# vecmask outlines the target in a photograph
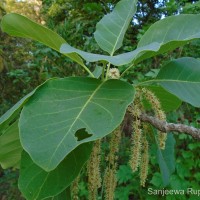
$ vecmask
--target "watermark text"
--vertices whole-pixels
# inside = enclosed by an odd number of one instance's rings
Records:
[[[148,188],[148,195],[154,195],[158,196],[157,195],[161,196],[174,195],[193,195],[200,196],[200,189],[198,190],[199,189],[187,188],[186,190],[182,190],[168,189],[158,189]]]

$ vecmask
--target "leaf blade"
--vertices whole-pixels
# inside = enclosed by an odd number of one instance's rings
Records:
[[[112,56],[116,50],[120,48],[122,46],[122,42],[126,31],[136,11],[137,5],[136,7],[137,0],[121,0],[123,1],[119,1],[119,2],[111,13],[105,16],[97,23],[96,30],[94,34],[95,39],[98,44],[101,48],[102,49],[107,52]]]
[[[61,45],[60,52],[65,55],[69,54],[70,53],[76,53],[78,54],[84,59],[88,62],[105,61],[109,62],[114,65],[117,66],[119,66],[127,64],[133,61],[138,57],[140,57],[144,54],[149,53],[153,53],[159,50],[160,46],[160,44],[156,43],[152,43],[146,46],[139,48],[138,48],[133,51],[117,55],[113,56],[102,55],[98,54],[89,53],[75,48],[66,43]]]
[[[55,32],[31,20],[22,15],[14,13],[11,13],[6,15],[2,18],[1,25],[2,30],[12,36],[20,37],[35,40],[42,43],[59,52],[60,47],[62,44],[67,42],[60,36]],[[85,65],[84,64],[82,60],[77,54],[73,53],[67,55],[69,58],[81,65]]]
[[[53,197],[45,198],[45,200],[71,200],[71,198],[70,185],[68,188],[59,194]]]
[[[58,199],[60,196],[63,197],[62,191],[65,190],[78,175],[83,166],[89,158],[92,148],[92,143],[85,143],[78,147],[73,151],[59,164],[57,168],[50,172],[46,172],[34,163],[33,162],[30,157],[26,152],[23,152],[20,172],[19,183],[19,187],[22,192],[26,198],[26,199],[31,200],[36,200],[45,199],[49,197],[56,199]]]
[[[11,167],[18,167],[20,162],[21,158],[22,147],[20,143],[19,137],[18,120],[11,125],[11,126],[7,128],[3,135],[0,136],[0,163],[3,169],[5,169]]]
[[[63,158],[77,146],[83,143],[101,138],[114,130],[121,123],[127,107],[133,100],[134,96],[134,90],[132,86],[127,83],[117,80],[111,80],[104,82],[93,78],[73,77],[48,81],[47,84],[42,87],[25,106],[22,111],[19,124],[20,130],[20,137],[23,147],[31,156],[34,162],[47,171],[53,170],[63,159]],[[82,129],[86,129],[84,131],[88,137],[80,140],[76,134]],[[39,147],[40,152],[37,151]]]
[[[199,107],[200,105],[200,96],[198,91],[200,91],[200,61],[196,59],[188,57],[184,57],[179,59],[173,60],[168,63],[164,66],[163,67],[158,74],[158,75],[154,81],[158,83],[164,88],[168,91],[176,96],[182,100],[194,106]]]
[[[153,24],[144,34],[139,42],[137,47],[140,48],[147,45],[153,43],[151,42],[156,42],[160,44],[161,45],[160,50],[154,53],[148,53],[148,52],[137,58],[137,62],[139,62],[150,57],[170,51],[186,44],[190,41],[195,39],[200,38],[200,15],[194,14],[182,14],[180,15],[167,17]]]
[[[146,88],[154,93],[159,100],[161,104],[162,109],[166,112],[169,112],[174,110],[178,108],[181,104],[182,103],[181,100],[174,95],[168,92],[160,86],[145,86],[145,88]],[[145,108],[147,109],[151,107],[152,106],[148,105],[148,102],[145,102]]]
[[[174,135],[170,133],[167,138],[165,150],[160,150],[160,149],[157,145],[157,158],[159,165],[162,177],[164,187],[165,186],[167,186],[170,182],[170,177],[175,170],[175,161],[174,152],[175,140],[173,136]]]

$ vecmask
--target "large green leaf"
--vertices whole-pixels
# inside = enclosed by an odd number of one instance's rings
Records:
[[[175,170],[175,155],[174,150],[175,144],[175,140],[173,136],[173,134],[168,134],[167,140],[166,143],[165,150],[160,150],[159,146],[157,149],[157,158],[159,165],[162,177],[164,187],[168,185],[170,181],[170,177],[171,175]]]
[[[159,50],[161,44],[155,42],[148,45],[137,49],[133,51],[121,54],[115,56],[111,56],[96,54],[90,53],[77,49],[73,47],[68,44],[62,44],[60,50],[60,52],[66,55],[67,55],[70,53],[74,53],[74,52],[78,54],[84,59],[89,62],[104,61],[110,62],[112,64],[116,66],[119,66],[127,64],[133,61],[138,57],[140,57],[144,54],[148,53],[149,54],[153,52],[153,53]]]
[[[21,158],[22,147],[20,143],[19,137],[18,120],[11,125],[11,126],[7,128],[3,135],[0,136],[0,163],[2,167],[3,168],[5,169],[11,167],[18,167],[20,162]]]
[[[153,56],[157,54],[161,54],[165,52],[169,51],[186,44],[187,42],[197,38],[200,38],[200,15],[190,14],[182,14],[184,15],[180,15],[167,17],[153,24],[145,33],[138,44],[138,48],[140,48],[155,42],[159,43],[162,47],[156,53],[148,52],[138,57],[137,62],[138,62],[142,60]]]
[[[20,128],[20,137],[23,147],[30,155],[34,162],[47,171],[53,170],[64,158],[68,154],[75,148],[82,143],[99,139],[113,131],[122,121],[127,107],[133,100],[134,96],[134,88],[128,83],[118,80],[109,80],[102,83],[99,79],[79,77],[72,77],[68,78],[50,80],[36,91],[34,95],[23,108],[20,118],[19,126]]]
[[[101,61],[104,60],[113,64],[117,66],[123,65],[129,63],[134,60],[138,56],[142,56],[145,52],[154,51],[158,51],[160,46],[161,45],[157,43],[153,43],[141,48],[139,48],[134,51],[123,54],[116,56],[110,56],[94,54],[85,52],[72,47],[68,44],[66,44],[66,41],[56,33],[43,26],[42,26],[23,16],[18,14],[12,13],[13,14],[8,14],[3,17],[1,23],[1,27],[3,31],[13,36],[15,36],[32,39],[40,42],[56,50],[56,51],[60,51],[61,44],[64,44],[61,49],[61,53],[63,53],[70,58],[76,62],[83,66],[84,65],[81,58],[77,54],[81,55],[86,61],[91,62]]]
[[[66,42],[63,38],[56,33],[49,29],[37,23],[36,23],[29,19],[24,16],[17,14],[13,13],[5,15],[2,19],[1,24],[1,26],[2,30],[12,36],[14,36],[32,39],[40,42],[48,46],[57,51],[59,51],[61,44]],[[81,65],[84,65],[82,60],[77,54],[73,53],[67,55],[68,57]]]
[[[118,66],[127,64],[133,61],[136,63],[140,61],[158,54],[171,50],[184,44],[193,39],[200,37],[200,15],[180,15],[176,16],[168,17],[153,24],[150,28],[144,35],[138,45],[138,48],[134,51],[115,56],[110,56],[94,54],[85,52],[74,48],[69,45],[64,44],[61,48],[61,52],[76,62],[83,66],[84,65],[81,59],[77,54],[81,55],[83,58],[89,62],[101,61],[103,60],[109,62],[114,65]],[[23,16],[16,14],[9,14],[4,16],[2,20],[2,29],[6,32],[11,35],[16,36],[33,39],[43,43],[52,48],[58,51],[60,50],[60,46],[66,41],[54,32],[34,22]],[[111,14],[105,17],[109,18],[113,18]],[[112,13],[116,13],[116,11]]]
[[[114,56],[110,56],[94,54],[85,52],[78,49],[74,48],[67,44],[63,44],[60,49],[61,53],[67,54],[75,52],[83,58],[89,62],[101,61],[102,60],[109,62],[114,65],[119,66],[127,64],[131,62],[137,63],[143,60],[162,53],[169,51],[181,46],[194,39],[200,38],[200,15],[179,15],[175,16],[167,17],[159,21],[152,25],[143,36],[140,41],[136,50],[118,55]],[[110,24],[110,18],[109,20],[110,15],[106,16],[106,17]]]
[[[136,3],[137,5],[137,0],[121,0],[119,2],[111,13],[106,15],[97,23],[96,30],[94,34],[95,39],[100,47],[111,55],[113,55],[115,51],[121,47],[124,37],[126,31],[135,13],[137,8]]]
[[[92,148],[92,143],[86,143],[79,146],[70,153],[57,167],[57,168],[50,172],[45,171],[34,163],[28,154],[25,152],[22,153],[22,157],[20,173],[19,182],[19,187],[21,191],[27,200],[37,200],[46,199],[47,197],[51,197],[55,199],[58,194],[63,195],[59,194],[68,187],[78,175],[83,166],[89,158]]]
[[[154,81],[158,82],[158,83],[168,91],[176,96],[182,100],[191,104],[194,106],[199,107],[200,105],[200,60],[188,57],[184,57],[186,58],[182,58],[174,60],[173,60],[168,63],[162,68],[158,74],[158,75]]]
[[[161,104],[163,110],[166,112],[172,111],[178,108],[181,104],[182,103],[181,100],[174,95],[170,93],[164,89],[160,86],[145,86],[145,88],[146,88],[154,93],[159,100]],[[147,101],[143,102],[145,103],[145,108],[147,109],[151,107],[149,103]]]
[[[23,106],[28,100],[30,97],[31,96],[34,94],[35,90],[33,91],[32,92],[28,94],[24,97],[10,109],[3,115],[0,118],[0,135],[3,134],[3,133],[7,127],[8,127],[10,122],[11,122],[18,116],[20,111]]]
[[[44,199],[46,200],[71,200],[71,196],[70,185],[68,188],[59,194],[53,197],[50,197]]]

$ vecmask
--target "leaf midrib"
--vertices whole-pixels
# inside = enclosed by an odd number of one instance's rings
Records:
[[[111,54],[112,57],[115,51],[115,49],[117,45],[121,35],[123,31],[125,26],[126,26],[128,22],[127,21],[130,15],[131,11],[131,9],[130,9],[128,14],[125,20],[125,22],[121,29],[120,34],[119,32],[119,37],[117,37],[117,38],[112,51]],[[131,6],[133,5],[132,3]]]
[[[163,83],[161,82],[168,82],[183,83],[198,84],[200,84],[200,79],[199,82],[195,81],[191,82],[193,81],[176,80],[178,79],[174,80],[176,79],[155,79],[153,80],[145,81],[138,84],[137,85],[137,86],[141,86],[147,84],[155,83],[159,82]]]
[[[200,84],[200,79],[199,82],[195,81],[185,81],[187,80],[183,81],[185,80],[179,80],[175,79],[177,80],[171,79],[155,79],[157,80],[152,80],[152,82],[172,82],[181,83],[185,83],[198,84],[196,83]]]

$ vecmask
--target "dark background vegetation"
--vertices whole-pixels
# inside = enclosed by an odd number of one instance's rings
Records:
[[[75,63],[42,44],[28,40],[8,36],[0,30],[0,116],[21,98],[35,87],[49,78],[54,77],[79,76],[85,75],[85,72]],[[71,45],[86,51],[97,53],[102,53],[95,41],[93,35],[96,23],[106,14],[110,12],[118,1],[116,0],[55,0],[26,0],[25,2],[12,0],[0,0],[0,21],[4,14],[11,12],[16,12],[25,15],[59,33]],[[138,10],[126,34],[123,47],[117,52],[125,52],[135,49],[138,42],[141,36],[148,28],[153,23],[167,16],[183,13],[200,13],[200,1],[172,0],[167,1],[157,0],[138,1]],[[116,200],[141,199],[188,199],[188,196],[174,196],[158,197],[148,195],[147,188],[152,188],[156,189],[163,188],[161,176],[153,147],[151,149],[151,155],[148,180],[146,188],[142,188],[139,183],[139,177],[138,173],[132,174],[127,162],[129,154],[128,147],[130,144],[127,133],[124,133],[124,137],[121,145],[118,175],[118,185],[116,191]],[[200,181],[200,162],[199,157],[200,147],[199,143],[187,136],[181,134],[175,136],[176,142],[175,149],[176,171],[171,177],[168,189],[185,189],[189,187],[199,189]],[[139,64],[138,66],[126,75],[125,79],[133,83],[154,77],[156,73],[165,61],[183,56],[200,57],[200,41],[198,40],[167,54],[161,55]],[[17,189],[17,184],[18,170],[14,169],[10,169],[4,170],[0,169],[0,200],[18,200],[23,199]],[[180,108],[174,112],[168,113],[168,121],[186,123],[198,127],[200,118],[199,109],[194,108],[187,104],[182,104]],[[86,180],[82,179],[80,183],[80,199],[87,199]],[[104,143],[102,156],[104,156],[108,145]],[[88,65],[93,69],[98,63],[93,63]],[[197,199],[197,196],[191,196],[190,199]],[[123,70],[122,66],[119,70]]]

